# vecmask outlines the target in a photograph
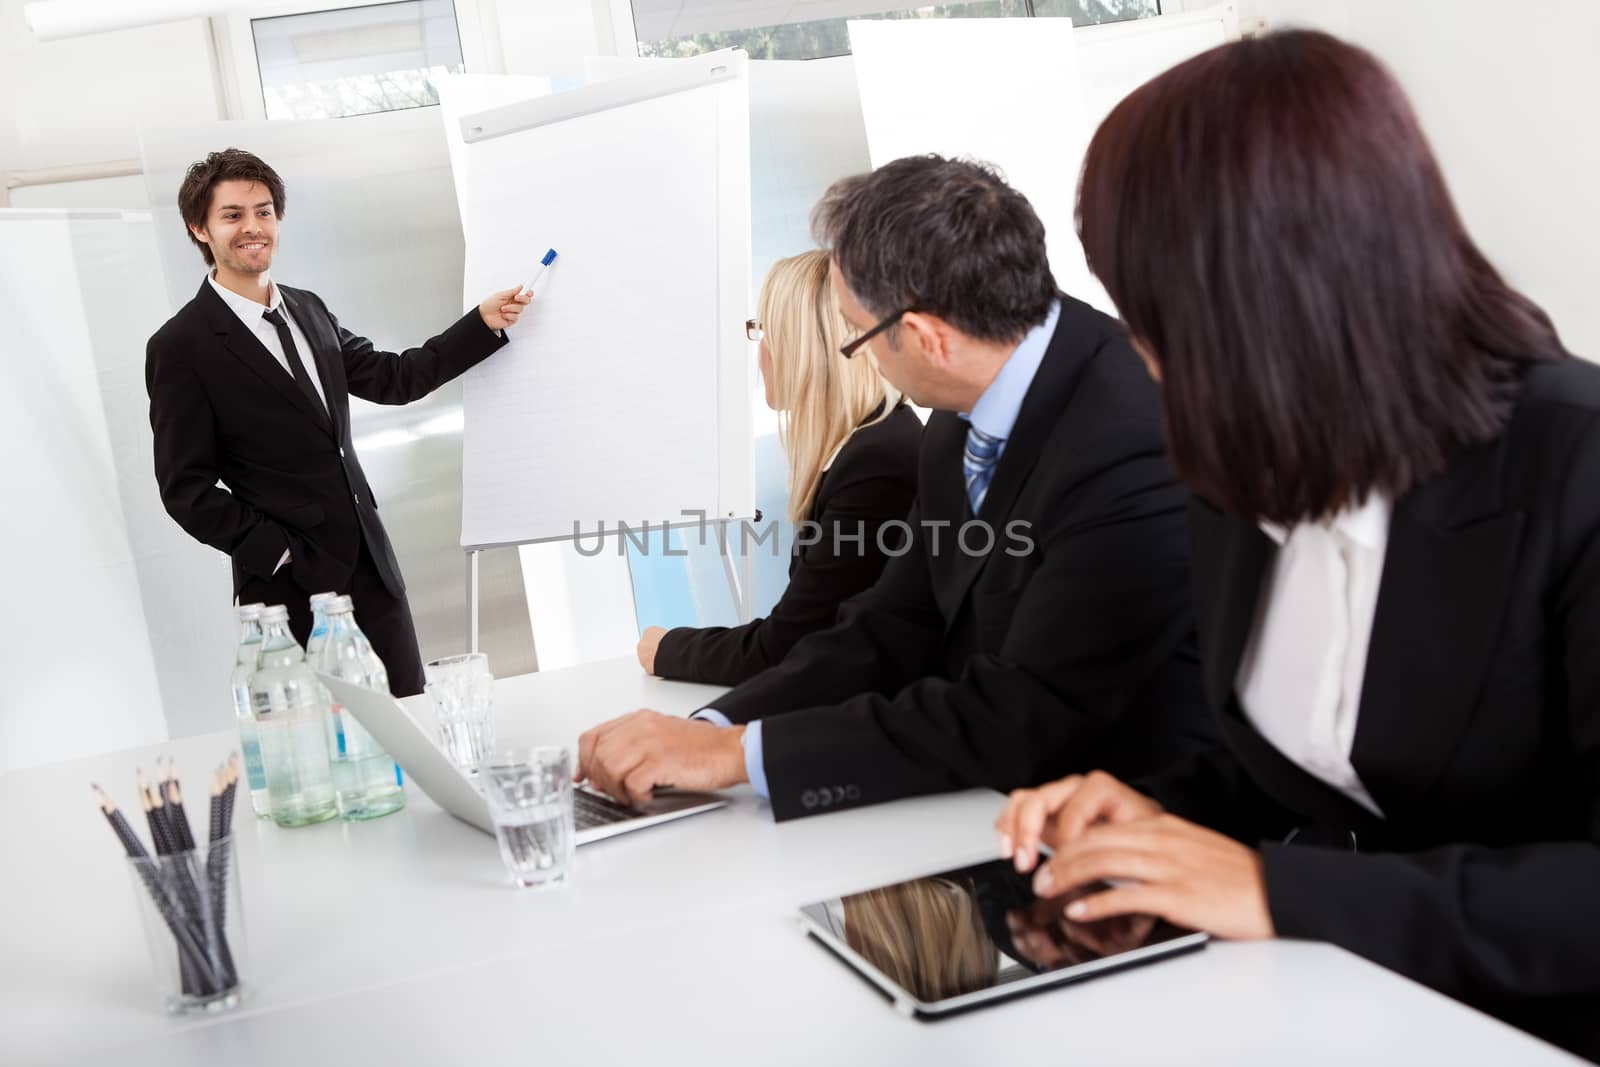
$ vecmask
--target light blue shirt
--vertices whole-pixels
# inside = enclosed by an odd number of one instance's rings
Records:
[[[1059,319],[1061,306],[1059,301],[1054,301],[1043,323],[1028,332],[968,413],[961,413],[960,417],[1000,442],[999,452],[1002,456],[1007,440],[1011,436],[1023,402],[1044,356]]]
[[[765,798],[770,797],[765,773],[762,747],[761,722],[757,720],[748,724],[742,739],[747,777],[756,795]],[[694,713],[691,717],[711,722],[720,727],[727,727],[732,725],[730,720],[720,712],[708,707]]]
[[[960,417],[1001,441],[1001,455],[1014,427],[1024,400],[1044,356],[1059,319],[1061,307],[1059,300],[1053,303],[1044,322],[1029,331],[1007,359],[994,379],[981,395],[970,413],[961,413]],[[742,739],[747,776],[754,792],[763,799],[770,796],[764,767],[761,720],[748,723]],[[725,715],[709,707],[696,712],[692,717],[726,727],[732,723]]]

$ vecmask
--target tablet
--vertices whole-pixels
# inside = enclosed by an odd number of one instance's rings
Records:
[[[864,978],[904,1014],[930,1020],[1202,948],[1210,935],[1181,928],[1149,915],[1131,915],[1084,923],[1066,919],[1065,908],[1074,899],[1109,887],[1101,882],[1053,898],[1036,898],[1031,890],[1031,876],[1018,874],[1008,861],[996,860],[807,905],[801,909],[801,928]]]

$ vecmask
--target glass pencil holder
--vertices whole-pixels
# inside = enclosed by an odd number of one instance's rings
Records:
[[[166,1011],[173,1015],[218,1014],[233,1009],[241,1000],[246,949],[240,882],[231,836],[188,850],[165,855],[128,858],[127,863],[158,990]]]

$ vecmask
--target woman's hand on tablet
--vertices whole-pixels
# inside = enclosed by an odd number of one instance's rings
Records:
[[[1120,915],[1141,914],[1158,916],[1174,924],[1229,939],[1260,939],[1274,936],[1259,852],[1228,837],[1166,813],[1118,823],[1091,826],[1039,866],[1032,883],[1035,894],[1050,897],[1099,880],[1115,884],[1071,902],[1065,915],[1076,922],[1093,922]]]
[[[995,822],[1001,858],[1011,859],[1019,872],[1026,873],[1038,863],[1041,843],[1057,849],[1077,839],[1091,826],[1103,823],[1115,824],[1158,815],[1164,810],[1156,801],[1104,772],[1097,771],[1084,775],[1072,775],[1038,788],[1012,791],[1007,806]]]

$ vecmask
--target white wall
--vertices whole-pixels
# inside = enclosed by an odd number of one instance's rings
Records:
[[[154,119],[178,125],[229,117],[208,19],[197,19],[45,43],[35,42],[21,14],[26,0],[0,0],[0,170],[24,170],[138,157],[138,123]],[[613,54],[618,17],[612,9],[618,0],[455,0],[464,22],[479,26],[486,63],[507,73],[581,74],[584,56]],[[138,179],[124,179],[16,190],[10,200],[16,207],[141,207],[146,202]]]
[[[533,3],[522,0],[494,0],[501,52],[507,74],[578,76],[583,74],[583,60],[585,56],[611,54],[614,50],[597,25],[597,10],[606,8],[605,0],[593,4],[587,0],[543,0]],[[611,24],[606,14],[606,28]]]
[[[158,115],[176,122],[217,119],[220,115],[207,23],[200,19],[46,43],[36,42],[23,21],[23,0],[0,0],[0,169],[21,170],[138,157],[138,122]],[[12,196],[13,206],[136,208],[145,202],[137,178],[19,191]]]
[[[160,289],[148,268],[156,254],[149,217],[0,210],[0,320],[6,323],[7,388],[0,392],[0,421],[8,454],[6,520],[0,527],[0,583],[7,591],[7,608],[0,616],[0,771],[165,739],[163,700],[151,644],[150,609],[155,602],[142,574],[144,562],[163,563],[173,538],[139,536],[123,506],[131,497],[137,509],[154,493],[148,437],[131,440],[128,420],[113,416],[114,398],[140,393],[141,339],[160,322]],[[166,617],[161,628],[180,649],[189,643],[192,619]],[[195,553],[189,553],[187,580],[197,580]]]
[[[1391,67],[1412,98],[1471,234],[1510,282],[1546,309],[1572,351],[1600,360],[1600,304],[1592,296],[1600,274],[1600,144],[1594,107],[1600,99],[1600,67],[1594,51],[1600,40],[1600,4],[1589,0],[1549,0],[1523,5],[1494,0],[1239,0],[1241,19],[1264,16],[1270,29],[1297,24],[1338,33],[1374,52]]]

